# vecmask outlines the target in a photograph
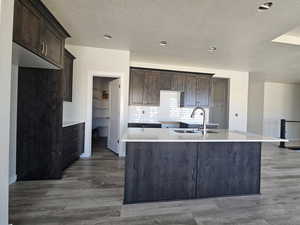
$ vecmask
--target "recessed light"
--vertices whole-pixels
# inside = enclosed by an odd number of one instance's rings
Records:
[[[211,47],[207,50],[210,52],[214,52],[218,49],[217,48],[213,46],[214,47]]]
[[[167,46],[167,41],[161,41],[160,44],[161,47],[163,47]]]
[[[105,33],[104,38],[108,40],[113,38],[112,37],[112,36],[107,34],[106,35]]]
[[[258,11],[265,11],[271,8],[273,4],[273,2],[267,2],[263,4],[262,4],[258,7]]]

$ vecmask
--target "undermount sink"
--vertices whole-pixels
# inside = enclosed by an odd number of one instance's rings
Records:
[[[192,130],[188,129],[177,129],[179,130],[174,130],[174,132],[182,134],[203,134],[203,130],[195,129]],[[210,133],[215,134],[219,132],[217,131],[212,130],[208,130],[205,132],[209,134]]]

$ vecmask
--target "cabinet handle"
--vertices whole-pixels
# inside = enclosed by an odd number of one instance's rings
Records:
[[[45,44],[45,55],[46,57],[48,52],[47,49],[47,44]]]
[[[42,42],[42,56],[44,53],[44,42]]]

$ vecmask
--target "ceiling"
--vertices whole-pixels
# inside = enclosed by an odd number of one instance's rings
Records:
[[[73,36],[68,42],[72,44],[114,49],[131,50],[131,61],[139,61],[163,64],[176,64],[188,66],[208,67],[252,72],[262,79],[271,81],[300,82],[300,46],[271,42],[275,38],[300,26],[300,0],[273,0],[274,5],[270,10],[263,12],[257,11],[258,6],[265,2],[256,0],[116,0],[42,0],[46,5]],[[167,47],[160,47],[158,43],[165,39],[168,43]],[[212,53],[207,50],[212,46],[217,47],[217,51]],[[112,36],[111,41],[103,38],[104,33]],[[300,31],[293,35],[300,35]]]

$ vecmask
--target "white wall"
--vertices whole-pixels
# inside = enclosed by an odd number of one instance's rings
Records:
[[[17,126],[17,104],[18,76],[18,65],[12,65],[11,88],[11,108],[10,129],[10,143],[9,164],[9,182],[10,184],[15,182],[17,178],[16,171],[16,156]]]
[[[0,47],[1,51],[0,58],[0,103],[1,107],[0,114],[0,122],[1,126],[0,135],[0,160],[1,158],[0,167],[0,225],[8,225],[8,197],[9,167],[9,137],[10,115],[10,103],[11,71],[12,43],[13,12],[13,7],[14,1],[10,0],[0,0]]]
[[[264,105],[264,82],[260,80],[256,80],[254,76],[250,73],[249,79],[249,83],[248,104],[248,120],[247,131],[253,133],[262,135],[263,133],[263,125]]]
[[[266,136],[279,137],[280,133],[280,119],[295,120],[300,120],[300,84],[291,84],[279,83],[265,82],[264,107],[264,111],[263,134]],[[292,124],[288,126],[287,133],[287,137],[293,139],[297,138],[299,141],[300,137],[300,124]]]
[[[109,76],[120,77],[121,87],[121,97],[120,101],[121,107],[120,109],[121,119],[120,123],[121,133],[123,133],[127,126],[128,108],[129,77],[129,58],[130,56],[129,51],[115,50],[96,48],[80,46],[68,45],[67,48],[76,58],[74,65],[73,90],[73,103],[64,102],[63,121],[83,121],[86,123],[85,142],[85,156],[90,156],[91,152],[91,141],[92,109],[89,104],[93,101],[89,97],[92,93],[92,75],[103,76]],[[124,155],[125,145],[122,143],[120,155]]]
[[[142,62],[135,62],[131,62],[131,66],[140,67],[151,68],[172,70],[193,72],[214,73],[215,77],[226,78],[230,78],[229,101],[229,129],[232,130],[247,131],[247,117],[248,95],[248,86],[249,72],[244,72],[236,71],[222,70],[210,68],[191,67],[187,67],[180,65],[168,65],[154,64]]]

